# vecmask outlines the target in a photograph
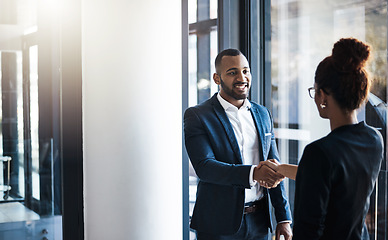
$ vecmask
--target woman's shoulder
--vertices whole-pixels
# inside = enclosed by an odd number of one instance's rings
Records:
[[[327,135],[310,143],[305,147],[309,149],[324,150],[321,148],[323,148],[328,144],[329,144],[333,141],[329,135]]]
[[[329,156],[333,149],[332,146],[336,144],[333,144],[333,140],[331,140],[329,136],[325,136],[308,144],[304,149],[303,155],[302,158],[313,159],[313,161],[318,161],[319,158],[322,161],[330,161],[331,157]]]
[[[327,137],[323,137],[308,144],[304,149],[304,154],[314,155],[318,155],[321,156],[326,155],[325,147],[327,140],[328,142]]]
[[[334,157],[330,157],[330,151],[326,148],[327,136],[312,142],[305,147],[300,161],[298,165],[300,169],[310,169],[309,171],[312,169],[317,169],[317,171],[330,171],[330,169],[332,169],[334,163],[332,162]]]
[[[375,143],[378,148],[383,150],[384,148],[384,142],[383,137],[380,131],[374,127],[368,125],[364,123],[364,128],[366,132],[367,132],[370,139],[370,143]]]

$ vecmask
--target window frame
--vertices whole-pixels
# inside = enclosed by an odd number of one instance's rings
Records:
[[[215,23],[217,28],[218,46],[218,51],[228,48],[235,48],[240,49],[244,47],[241,43],[241,37],[244,33],[245,30],[241,30],[246,22],[241,20],[244,16],[245,6],[249,6],[250,0],[239,1],[227,0],[218,0],[217,18],[216,20],[212,19],[201,21],[197,23],[188,24],[188,0],[182,0],[182,120],[184,112],[189,106],[189,85],[188,50],[189,34],[197,31],[210,30],[213,28]],[[190,222],[189,213],[189,159],[184,144],[182,144],[182,172],[183,194],[182,198],[183,220],[183,240],[188,240],[190,231],[189,222]],[[184,143],[184,136],[182,132],[182,142]],[[237,16],[238,21],[235,21],[235,16]],[[241,51],[245,54],[248,52]]]
[[[83,192],[84,188],[83,177],[83,139],[82,116],[82,35],[81,2],[76,0],[69,0],[62,6],[63,11],[60,40],[61,56],[61,78],[60,85],[61,97],[60,101],[61,143],[62,173],[62,217],[63,239],[69,239],[80,240],[84,239],[84,211]]]

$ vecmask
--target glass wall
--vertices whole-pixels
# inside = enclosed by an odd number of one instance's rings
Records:
[[[52,102],[58,102],[60,97],[58,85],[59,79],[59,39],[55,31],[58,27],[58,15],[53,4],[37,0],[31,1],[0,1],[0,100],[0,170],[0,203],[0,239],[62,239],[62,219],[61,164],[59,150],[59,106]]]
[[[271,0],[271,58],[272,111],[274,119],[275,130],[281,161],[288,163],[297,164],[306,145],[311,142],[328,134],[330,130],[328,120],[320,119],[314,102],[308,95],[307,88],[313,86],[315,70],[319,62],[325,57],[331,54],[333,44],[341,38],[348,37],[354,37],[369,43],[373,49],[372,59],[368,67],[373,79],[372,93],[368,103],[360,110],[358,118],[379,129],[385,138],[386,133],[387,71],[387,0],[364,1],[334,0],[323,1],[313,0]],[[386,162],[384,162],[378,184],[378,189],[371,198],[371,207],[367,219],[369,233],[372,239],[385,239],[387,230],[386,221]],[[295,185],[293,181],[289,180],[286,185],[292,209],[293,209],[294,189]]]

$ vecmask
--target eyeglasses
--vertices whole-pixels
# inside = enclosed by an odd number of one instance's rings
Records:
[[[315,95],[315,88],[314,87],[310,87],[309,89],[308,87],[308,92],[310,97],[313,99],[314,99]]]

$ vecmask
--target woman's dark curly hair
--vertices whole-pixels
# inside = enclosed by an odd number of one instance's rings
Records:
[[[342,109],[346,111],[351,111],[360,107],[360,106],[367,98],[371,84],[366,70],[365,65],[370,55],[371,47],[367,44],[353,38],[343,38],[334,44],[332,51],[332,55],[327,57],[321,61],[316,70],[315,77],[316,90],[322,89],[325,92],[333,97]]]

